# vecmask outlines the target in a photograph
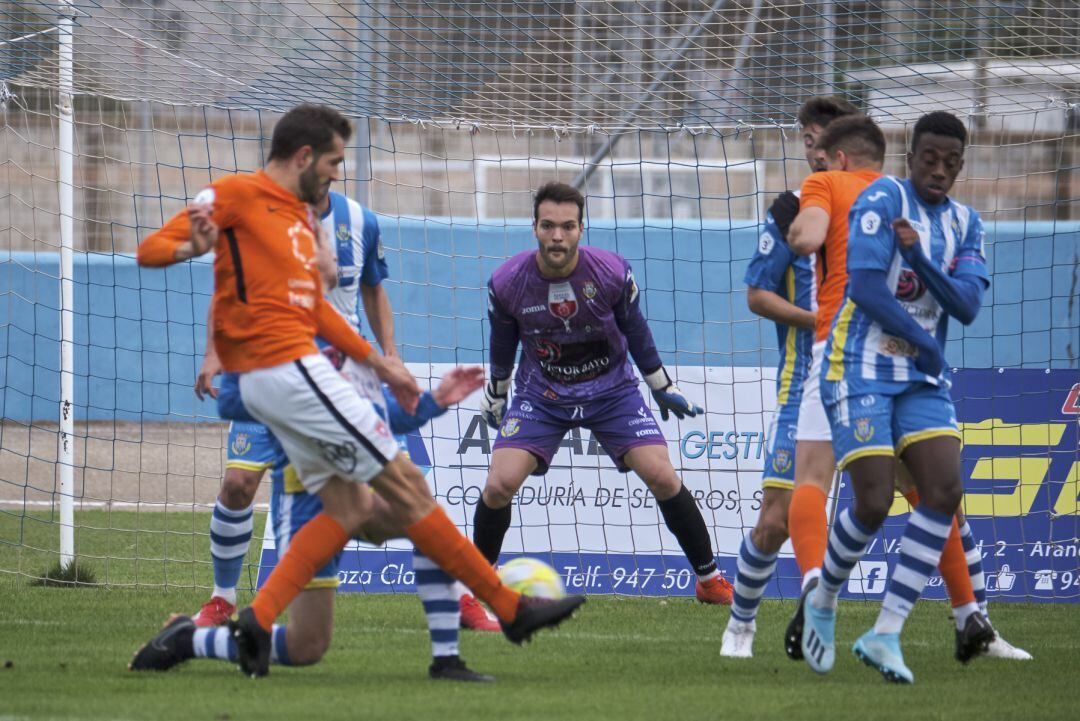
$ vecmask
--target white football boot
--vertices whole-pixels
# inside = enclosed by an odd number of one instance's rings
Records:
[[[745,622],[739,621],[732,617],[729,620],[723,635],[720,656],[730,658],[752,658],[752,648],[756,630],[756,621]]]

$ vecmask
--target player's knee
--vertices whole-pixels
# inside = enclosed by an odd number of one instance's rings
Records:
[[[920,494],[920,503],[930,509],[950,516],[954,514],[959,507],[962,499],[962,485],[958,479],[944,479],[929,488],[925,488]]]
[[[866,494],[862,497],[856,500],[854,511],[856,518],[864,525],[874,530],[878,529],[884,524],[892,505],[891,495],[880,493]]]
[[[760,515],[758,522],[753,531],[751,537],[754,544],[759,550],[765,553],[776,553],[789,536],[786,514],[773,513]]]
[[[241,510],[247,508],[254,500],[263,472],[236,468],[228,468],[225,473],[219,495],[221,502],[228,508],[232,510]]]
[[[642,479],[653,494],[657,499],[666,500],[675,496],[681,489],[683,484],[673,468],[659,468],[652,472],[642,473]]]
[[[511,503],[522,482],[515,478],[499,473],[489,473],[483,493],[484,504],[491,508],[502,508]]]
[[[788,532],[786,524],[768,523],[763,524],[759,523],[753,531],[751,537],[754,544],[762,553],[776,553],[788,538]]]
[[[289,660],[293,666],[311,665],[317,663],[324,657],[330,646],[330,637],[319,634],[311,634],[300,640],[289,644]]]

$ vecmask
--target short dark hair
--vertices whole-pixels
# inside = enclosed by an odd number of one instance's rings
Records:
[[[968,134],[966,127],[957,117],[947,111],[935,111],[921,116],[914,126],[911,143],[911,149],[914,153],[920,136],[926,133],[959,139],[964,147],[966,147]]]
[[[875,122],[866,115],[860,115],[842,117],[831,123],[818,138],[817,147],[831,156],[838,150],[842,150],[848,155],[879,163],[884,161],[886,142],[884,135]]]
[[[545,184],[538,189],[534,198],[534,225],[539,219],[539,207],[542,202],[549,201],[558,204],[572,202],[577,204],[579,211],[578,222],[582,224],[585,201],[583,194],[577,189],[570,185],[556,181],[552,181]]]
[[[859,114],[859,110],[851,103],[837,96],[813,96],[803,103],[798,112],[797,117],[800,124],[804,128],[815,123],[825,129],[831,122],[841,117]]]
[[[338,111],[328,106],[306,103],[295,107],[284,114],[275,126],[272,135],[269,160],[283,160],[292,156],[296,151],[305,146],[310,146],[316,155],[320,155],[330,150],[335,135],[340,136],[344,142],[351,137],[352,129],[348,120]]]

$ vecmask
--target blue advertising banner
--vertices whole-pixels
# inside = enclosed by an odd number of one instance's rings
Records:
[[[965,482],[964,508],[982,553],[988,596],[993,600],[1076,602],[1080,599],[1080,500],[1080,377],[1075,370],[957,370],[952,391],[964,437],[962,472]],[[694,575],[674,544],[662,540],[650,546],[623,526],[645,521],[643,539],[659,526],[654,502],[640,481],[630,480],[598,461],[587,436],[566,441],[565,464],[554,463],[546,479],[524,486],[514,504],[514,523],[502,561],[525,554],[542,559],[558,570],[570,592],[662,596],[693,595]],[[717,540],[719,565],[729,579],[734,579],[737,549],[743,533],[754,525],[760,501],[761,452],[771,400],[760,393],[773,385],[760,373],[753,382],[740,383],[740,373],[727,369],[727,384],[747,392],[733,403],[758,403],[759,408],[741,407],[731,415],[706,390],[709,368],[697,393],[710,410],[702,430],[680,425],[679,441],[668,445]],[[425,436],[417,432],[402,442],[412,459],[426,471],[439,500],[466,533],[471,533],[471,519],[490,453],[486,428],[475,423],[468,400],[458,416]],[[344,553],[339,578],[342,592],[392,593],[413,591],[411,551],[400,543],[381,550],[353,543]],[[899,496],[887,521],[841,594],[848,599],[881,599],[895,564],[910,508]],[[798,570],[786,544],[766,596],[792,598],[799,594]],[[271,539],[265,539],[258,580],[260,587],[278,559]],[[940,576],[932,576],[923,596],[936,599],[947,597]],[[851,503],[851,485],[842,478],[835,501],[837,509]],[[702,451],[705,438],[717,440],[716,453]],[[758,421],[739,419],[743,411]],[[739,431],[728,430],[733,416]],[[607,550],[593,544],[600,537]]]

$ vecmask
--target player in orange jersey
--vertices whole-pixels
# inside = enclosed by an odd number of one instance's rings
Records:
[[[800,210],[789,230],[788,241],[792,250],[801,255],[815,254],[818,279],[816,294],[817,310],[811,366],[805,382],[799,410],[796,437],[794,487],[788,513],[789,534],[803,581],[803,592],[793,620],[785,636],[785,648],[790,658],[799,659],[804,601],[808,585],[814,582],[825,554],[828,530],[826,506],[835,470],[830,428],[820,396],[820,378],[825,342],[843,296],[847,280],[846,261],[849,210],[859,194],[881,175],[886,145],[884,135],[871,119],[863,115],[841,117],[829,124],[818,140],[818,150],[824,153],[826,171],[812,174],[804,181],[800,195]]]
[[[520,643],[542,628],[559,624],[584,602],[584,597],[569,597],[555,601],[526,598],[504,586],[491,566],[437,505],[421,471],[404,456],[370,401],[362,398],[315,347],[316,334],[385,381],[406,411],[414,412],[420,395],[415,380],[399,361],[388,361],[359,336],[323,297],[316,242],[318,222],[310,208],[337,178],[351,129],[345,117],[325,106],[301,105],[285,114],[274,129],[269,158],[263,171],[223,177],[198,194],[194,203],[141,243],[137,256],[141,265],[164,266],[214,251],[213,339],[225,372],[238,374],[239,398],[245,412],[270,428],[281,444],[306,489],[320,498],[325,508],[293,537],[290,547],[252,603],[230,625],[244,673],[265,676],[269,667],[272,623],[325,564],[370,521],[374,506],[367,495],[367,485],[387,503],[391,513],[420,551],[490,605],[511,642]]]

